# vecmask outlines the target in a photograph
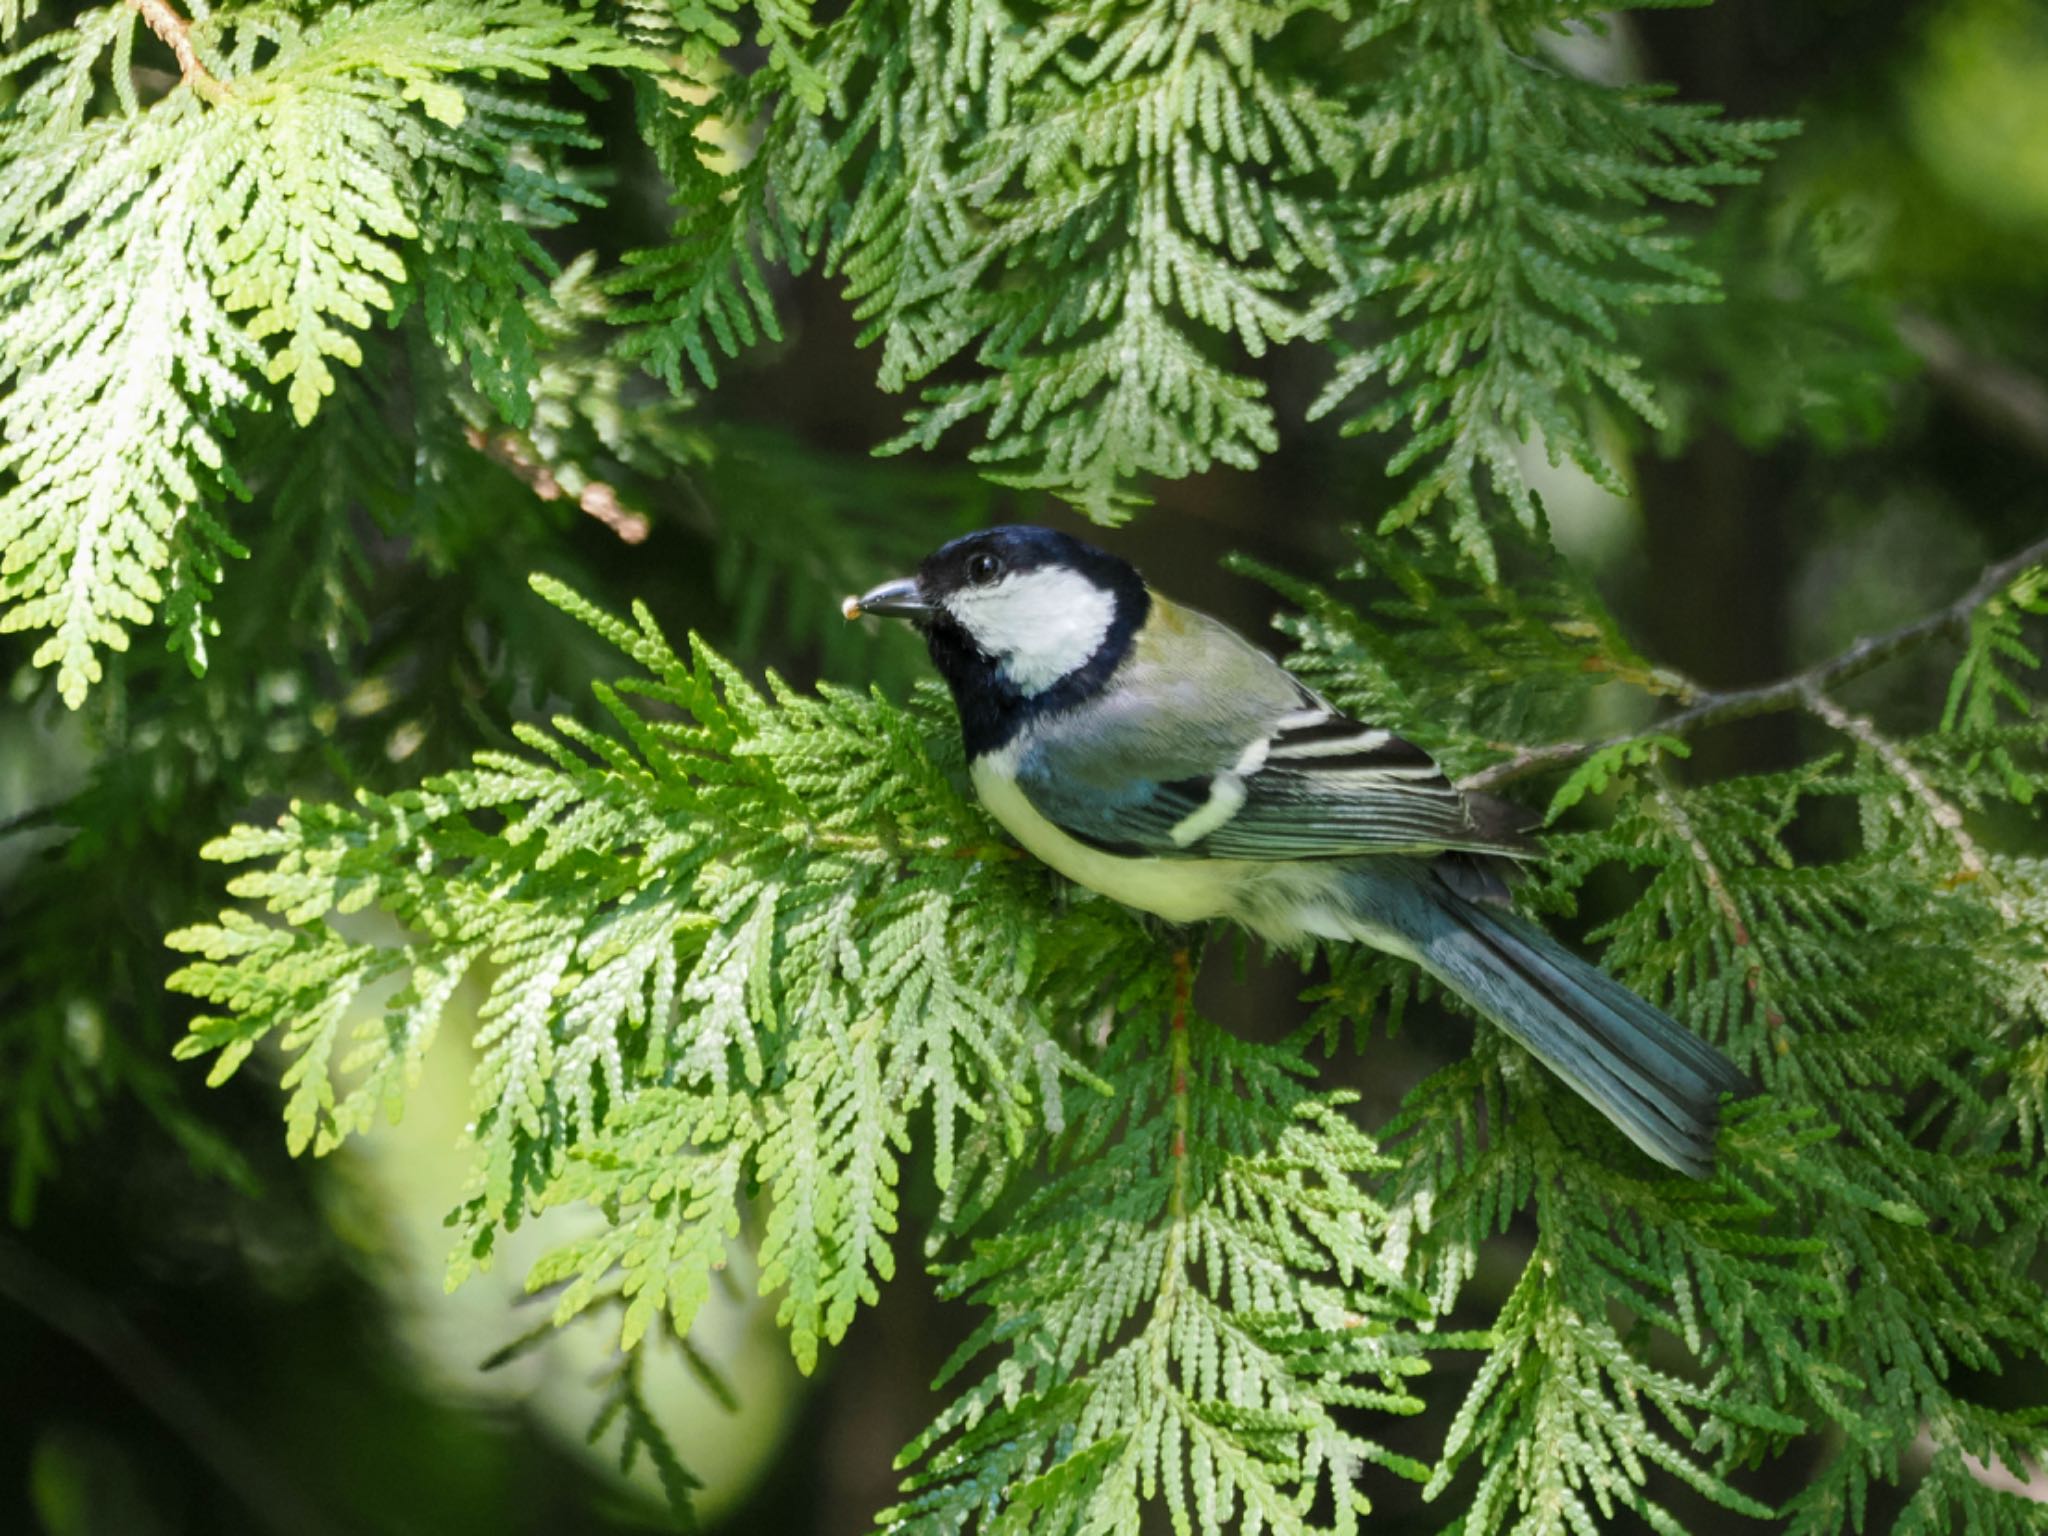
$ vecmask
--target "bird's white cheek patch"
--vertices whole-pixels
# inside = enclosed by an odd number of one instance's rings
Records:
[[[978,645],[998,661],[1006,678],[1026,696],[1036,695],[1091,661],[1105,640],[1115,616],[1115,597],[1078,572],[1058,568],[1012,574],[987,587],[963,589],[947,599],[947,608]]]

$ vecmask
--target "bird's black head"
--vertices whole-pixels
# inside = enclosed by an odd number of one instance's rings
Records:
[[[1060,532],[1039,526],[1012,525],[971,534],[942,546],[923,561],[916,576],[883,584],[844,605],[848,618],[871,614],[908,618],[924,635],[934,663],[952,690],[962,720],[969,758],[1002,746],[1031,718],[1079,704],[1100,688],[1127,655],[1132,638],[1147,617],[1150,600],[1142,580],[1129,563]]]

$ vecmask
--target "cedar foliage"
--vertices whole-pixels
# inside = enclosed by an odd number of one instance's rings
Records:
[[[244,547],[230,506],[249,492],[230,442],[246,415],[280,406],[308,427],[376,318],[411,310],[484,408],[516,431],[530,425],[552,258],[536,237],[598,199],[572,167],[588,129],[526,88],[549,75],[628,74],[641,128],[682,212],[667,244],[626,256],[609,345],[680,386],[778,327],[762,264],[824,264],[866,325],[884,388],[920,391],[900,444],[932,444],[957,423],[980,424],[974,457],[1007,482],[1055,490],[1105,519],[1131,505],[1137,478],[1254,463],[1275,444],[1274,413],[1246,362],[1287,341],[1330,339],[1361,302],[1399,318],[1390,333],[1342,356],[1319,410],[1387,381],[1355,426],[1407,431],[1389,467],[1429,466],[1386,520],[1396,527],[1447,503],[1455,535],[1485,568],[1492,559],[1477,496],[1491,488],[1531,524],[1536,512],[1507,444],[1529,433],[1611,481],[1583,416],[1601,394],[1658,420],[1617,332],[1616,312],[1711,298],[1710,276],[1643,205],[1746,180],[1781,124],[1728,124],[1711,110],[1578,81],[1528,51],[1577,6],[1384,6],[1347,29],[1307,4],[1200,4],[1014,23],[1006,6],[858,5],[822,28],[799,6],[762,8],[753,31],[761,67],[727,69],[717,52],[742,41],[727,8],[628,6],[616,19],[533,0],[464,5],[374,0],[358,7],[236,7],[172,26],[191,62],[172,89],[145,103],[130,79],[143,7],[98,7],[6,56],[18,93],[0,137],[0,246],[10,251],[0,343],[0,540],[0,627],[48,634],[33,654],[75,708],[134,629],[160,621],[196,671],[206,667],[209,598]],[[1351,79],[1353,56],[1389,55],[1375,79]],[[758,137],[738,169],[719,135]],[[133,281],[79,282],[109,264]]]
[[[93,991],[65,968],[99,918],[39,896],[162,843],[125,772],[175,758],[185,836],[327,776],[362,786],[209,841],[240,904],[203,923],[199,888],[173,891],[174,990],[201,1005],[176,1049],[216,1081],[281,1062],[287,1145],[319,1155],[399,1114],[459,986],[481,983],[471,1177],[452,1197],[456,1280],[536,1211],[578,1204],[603,1222],[533,1267],[558,1324],[601,1311],[622,1355],[597,1415],[686,1507],[693,1480],[639,1395],[639,1353],[661,1332],[684,1339],[735,1243],[748,1245],[804,1370],[875,1305],[902,1254],[907,1164],[925,1160],[943,1194],[923,1255],[981,1322],[944,1374],[887,1530],[1136,1532],[1156,1509],[1179,1531],[1357,1531],[1389,1478],[1413,1479],[1462,1532],[1591,1530],[1624,1512],[1677,1531],[1656,1468],[1724,1508],[1804,1534],[1862,1529],[1874,1487],[1912,1482],[1898,1530],[2039,1531],[2041,1510],[1977,1475],[2048,1452],[2048,1407],[1993,1406],[1978,1383],[2048,1369],[2037,1262],[2048,1208],[2048,867],[1982,834],[2048,786],[2037,656],[2048,574],[2038,545],[1909,640],[1953,649],[1942,714],[1896,734],[1836,697],[1866,656],[1753,697],[1718,693],[1636,653],[1599,599],[1551,559],[1520,443],[1620,488],[1616,411],[1664,431],[1644,317],[1717,298],[1717,275],[1667,215],[1748,180],[1788,128],[1577,76],[1553,44],[1597,9],[1568,0],[1163,3],[1050,11],[1006,4],[370,0],[353,5],[0,7],[10,101],[0,132],[0,632],[34,636],[32,663],[113,748],[65,815],[102,831],[7,897],[9,1131],[17,1216],[108,1095],[137,1094],[194,1155],[233,1173],[236,1155],[161,1085],[153,980],[122,976],[153,1021],[81,1066],[72,1045]],[[938,518],[978,521],[995,481],[1121,519],[1155,482],[1270,455],[1283,422],[1258,369],[1281,347],[1314,350],[1328,384],[1307,408],[1375,437],[1396,493],[1339,581],[1274,573],[1298,670],[1334,699],[1492,782],[1548,780],[1551,857],[1523,899],[1563,921],[1587,906],[1606,964],[1729,1050],[1768,1091],[1732,1116],[1713,1182],[1666,1176],[1491,1030],[1368,1133],[1324,1069],[1427,990],[1393,960],[1333,953],[1301,1030],[1269,1044],[1233,1038],[1193,1006],[1190,979],[1220,935],[1167,937],[1022,858],[962,794],[954,723],[937,690],[801,689],[736,667],[769,622],[913,556]],[[890,450],[962,443],[984,478],[802,458],[720,422],[693,392],[782,331],[780,274],[817,269],[838,286],[905,421]],[[720,551],[710,595],[752,604],[721,634],[673,644],[645,606],[620,619],[538,567],[583,513],[635,537],[687,471],[687,534]],[[1831,744],[1794,768],[1696,781],[1671,771],[1699,731],[1760,710],[1799,710]],[[626,105],[673,225],[615,260],[600,229],[599,106]],[[1449,1352],[1478,1362],[1445,1438],[1420,1460],[1393,1445]],[[1483,1249],[1514,1227],[1536,1234],[1518,1281],[1481,1326],[1464,1327]],[[1782,1510],[1745,1492],[1745,1470],[1801,1446],[1818,1468]],[[578,715],[546,694],[601,649],[632,669]],[[1582,742],[1596,688],[1637,693],[1641,728]],[[1868,414],[1867,380],[1846,367],[1812,385],[1813,416]],[[304,654],[263,657],[250,636],[307,635]],[[364,939],[366,910],[403,925],[403,945]]]
[[[1843,1439],[1784,1522],[1794,1532],[1849,1529],[1873,1481],[1896,1481],[1916,1434],[1939,1437],[1904,1528],[2034,1529],[2035,1505],[1985,1489],[1962,1458],[2022,1465],[2040,1449],[2042,1417],[1975,1403],[1954,1375],[2048,1362],[2048,1328],[2025,1270],[2043,1235],[2043,862],[1984,852],[1957,810],[2031,800],[2048,782],[2022,619],[2048,610],[2036,563],[1970,610],[1950,726],[1896,741],[1816,692],[1806,706],[1841,723],[1844,747],[1796,770],[1679,788],[1661,770],[1677,739],[1651,732],[1592,754],[1554,802],[1609,790],[1603,824],[1557,832],[1533,904],[1560,913],[1603,865],[1649,873],[1644,893],[1598,933],[1620,975],[1726,1044],[1770,1091],[1732,1117],[1719,1177],[1700,1185],[1619,1152],[1611,1128],[1498,1036],[1418,1085],[1377,1149],[1313,1083],[1312,1048],[1347,1043],[1415,986],[1399,962],[1346,951],[1303,1033],[1271,1047],[1235,1041],[1191,1012],[1184,966],[1136,919],[1098,900],[1068,900],[959,796],[953,723],[928,690],[910,710],[839,690],[756,689],[701,643],[677,656],[644,611],[621,622],[541,582],[644,670],[598,695],[608,729],[563,718],[412,792],[295,811],[210,844],[209,857],[255,865],[229,887],[285,924],[234,911],[170,940],[194,958],[172,984],[215,1006],[179,1048],[227,1074],[274,1032],[289,1055],[287,1134],[320,1149],[391,1112],[458,976],[487,963],[476,1158],[456,1274],[529,1210],[579,1200],[608,1212],[608,1231],[550,1254],[528,1276],[565,1321],[602,1298],[623,1301],[622,1348],[690,1321],[759,1188],[762,1281],[807,1368],[888,1279],[902,1161],[930,1104],[929,1153],[948,1200],[931,1235],[951,1288],[989,1313],[944,1380],[967,1382],[923,1439],[892,1530],[1131,1529],[1154,1498],[1195,1529],[1355,1529],[1369,1462],[1442,1488],[1473,1458],[1484,1468],[1460,1530],[1535,1529],[1630,1509],[1669,1529],[1642,1475],[1657,1465],[1734,1511],[1767,1517],[1730,1472],[1824,1429]],[[1426,738],[1452,764],[1498,761],[1497,742],[1575,715],[1596,678],[1622,674],[1702,702],[1707,690],[1646,666],[1582,589],[1513,592],[1374,548],[1398,595],[1369,608],[1297,584],[1299,669],[1348,706]],[[1413,1412],[1410,1378],[1443,1348],[1481,1348],[1486,1358],[1434,1468],[1361,1435],[1346,1410]],[[1526,1211],[1540,1234],[1517,1287],[1482,1335],[1436,1333],[1489,1240]],[[1831,864],[1795,860],[1787,831],[1813,803],[1855,804],[1861,846]],[[374,903],[417,935],[396,950],[350,941],[331,920]],[[384,974],[406,985],[342,1037],[357,992]],[[1110,1044],[1086,1053],[1077,1025],[1108,1013]],[[1509,695],[1470,682],[1507,667],[1529,684]],[[1016,1201],[1044,1158],[1053,1180]]]

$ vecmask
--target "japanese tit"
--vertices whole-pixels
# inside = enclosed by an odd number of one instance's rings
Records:
[[[985,807],[1027,850],[1071,880],[1124,904],[1181,924],[1228,917],[1279,946],[1314,938],[1371,945],[1419,965],[1534,1054],[1655,1160],[1697,1178],[1712,1171],[1720,1096],[1748,1085],[1723,1054],[1510,910],[1504,872],[1537,852],[1507,803],[1458,791],[1425,752],[1389,731],[1345,716],[1225,625],[1153,594],[1129,563],[1050,528],[1010,525],[955,539],[929,556],[916,573],[845,601],[845,615],[907,618],[920,632],[958,707],[973,786]]]

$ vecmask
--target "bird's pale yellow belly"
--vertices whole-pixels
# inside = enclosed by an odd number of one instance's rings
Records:
[[[1005,771],[991,758],[975,763],[970,775],[978,797],[991,814],[1033,855],[1074,882],[1126,905],[1183,924],[1227,915],[1231,911],[1232,871],[1218,862],[1201,859],[1130,858],[1107,853],[1074,839],[1040,814]],[[1243,864],[1235,867],[1235,880],[1242,880],[1248,872]]]

